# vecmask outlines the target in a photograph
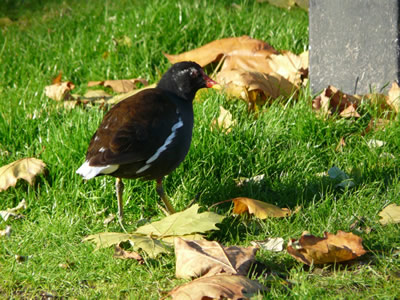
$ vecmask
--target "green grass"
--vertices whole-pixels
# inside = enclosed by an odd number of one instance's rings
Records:
[[[93,252],[93,245],[80,242],[84,236],[103,231],[120,231],[119,224],[113,223],[104,229],[103,221],[106,215],[95,215],[99,211],[107,207],[107,214],[117,212],[113,178],[103,177],[85,182],[74,173],[83,161],[89,140],[105,113],[97,108],[60,109],[57,103],[44,95],[44,87],[62,70],[64,79],[74,81],[78,93],[85,92],[87,81],[94,80],[144,77],[155,83],[169,65],[162,52],[177,53],[197,47],[219,38],[246,35],[266,41],[277,49],[300,53],[308,47],[307,14],[299,9],[285,10],[251,1],[239,3],[241,8],[233,7],[230,1],[120,1],[66,1],[59,5],[57,1],[6,1],[0,9],[0,17],[9,16],[16,24],[0,29],[0,166],[24,157],[39,157],[48,165],[48,175],[40,178],[33,188],[22,182],[0,194],[0,209],[16,206],[23,198],[28,204],[24,219],[0,222],[0,229],[12,225],[12,237],[0,239],[0,298],[35,298],[48,293],[59,297],[155,299],[181,282],[174,278],[174,255],[164,256],[140,266],[134,262],[112,259],[112,248]],[[398,272],[400,268],[400,225],[379,226],[377,213],[389,203],[399,203],[400,184],[399,179],[400,127],[396,118],[387,129],[361,136],[363,129],[375,112],[367,106],[360,120],[331,119],[322,121],[311,110],[311,95],[305,90],[298,101],[285,105],[278,102],[264,108],[257,119],[247,113],[245,102],[228,100],[224,95],[211,91],[194,103],[195,125],[191,149],[184,163],[166,179],[165,186],[177,209],[182,210],[197,196],[200,205],[206,208],[216,202],[239,196],[246,196],[291,208],[301,205],[303,209],[291,218],[259,220],[227,217],[221,226],[222,230],[212,233],[209,237],[228,245],[249,245],[250,241],[273,237],[298,237],[306,230],[316,235],[339,230],[349,231],[356,217],[364,217],[366,225],[372,228],[371,233],[360,232],[365,248],[370,251],[360,263],[348,266],[329,267],[320,274],[321,269],[304,267],[284,252],[273,254],[263,251],[257,253],[258,260],[265,264],[264,275],[254,276],[271,289],[264,298],[327,298],[370,298],[391,299],[400,297]],[[127,230],[133,230],[138,220],[145,218],[157,219],[163,216],[156,206],[157,196],[153,182],[126,181],[125,200]],[[328,169],[334,165],[353,175],[356,187],[339,191],[333,183],[315,175]],[[211,120],[218,115],[220,104],[230,110],[238,124],[229,135],[210,129]],[[261,174],[267,175],[262,183],[239,188],[233,180]],[[117,45],[112,41],[126,35],[133,40],[132,47]],[[369,148],[366,142],[371,139],[385,140],[386,144],[380,148]],[[230,215],[230,205],[226,204],[215,208],[221,214]],[[341,153],[335,148],[344,135],[347,144]],[[25,263],[17,263],[14,255],[32,256]],[[282,284],[276,273],[290,281],[290,286]],[[66,269],[58,265],[67,263],[71,267]]]

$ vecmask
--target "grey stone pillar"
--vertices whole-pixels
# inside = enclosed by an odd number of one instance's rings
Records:
[[[379,91],[387,85],[399,80],[399,65],[400,61],[399,40],[399,8],[400,0],[310,0],[309,20],[310,67],[309,72],[312,91],[316,93],[332,84],[346,93],[352,93],[363,94],[368,93],[372,90]]]

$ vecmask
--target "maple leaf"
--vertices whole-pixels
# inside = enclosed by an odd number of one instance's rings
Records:
[[[293,213],[289,209],[285,208],[280,208],[272,204],[249,198],[243,197],[239,197],[232,199],[233,203],[234,203],[233,214],[242,214],[246,212],[253,214],[258,218],[263,219],[270,217],[274,217],[278,218],[290,216]]]
[[[183,285],[176,287],[167,294],[174,299],[196,300],[215,299],[232,299],[236,300],[249,298],[254,295],[268,289],[256,281],[252,280],[240,275],[214,275],[216,276],[205,277],[197,279]]]
[[[202,239],[202,236],[195,233],[201,233],[218,228],[214,224],[221,222],[224,217],[211,212],[198,213],[199,206],[196,204],[184,211],[173,214],[155,222],[139,227],[135,232],[131,233],[106,232],[90,235],[82,240],[96,243],[96,250],[118,244],[122,242],[129,241],[135,251],[142,250],[147,253],[152,259],[162,253],[167,253],[171,251],[173,241],[175,237],[182,237],[188,239]]]
[[[43,161],[35,158],[24,158],[4,166],[0,168],[0,192],[4,191],[10,187],[15,186],[19,179],[23,179],[27,181],[31,186],[34,182],[36,176],[43,173],[45,169],[46,165]]]
[[[224,39],[216,40],[196,49],[176,55],[164,54],[172,64],[183,61],[193,61],[197,63],[202,67],[203,67],[215,61],[219,61],[223,57],[229,55],[244,55],[248,56],[257,55],[268,56],[277,52],[274,48],[264,41],[253,39],[248,36],[243,36],[239,37],[227,38]]]
[[[146,86],[148,85],[148,81],[142,78],[136,78],[134,79],[114,80],[96,81],[92,81],[88,82],[88,87],[90,87],[100,85],[112,88],[114,92],[119,93],[126,93],[136,89],[138,83],[141,83]]]
[[[199,205],[195,204],[184,211],[173,214],[166,217],[159,221],[139,227],[135,232],[141,234],[161,237],[172,236],[181,236],[196,233],[201,233],[219,228],[214,225],[220,223],[225,217],[212,212],[208,212],[198,213]]]
[[[247,247],[247,248],[236,246],[225,247],[214,241],[205,241],[207,240],[193,241],[187,240],[180,238],[175,238],[176,273],[176,278],[189,278],[207,276],[211,276],[219,274],[242,275],[247,275],[249,268],[255,260],[255,255],[258,249],[255,247]]]
[[[384,225],[396,223],[400,223],[400,206],[397,205],[393,203],[384,208],[379,214],[379,216],[382,218],[378,221],[383,225]]]
[[[299,240],[291,239],[289,242],[287,249],[288,253],[297,260],[308,265],[317,264],[336,263],[355,259],[365,254],[366,252],[362,245],[362,239],[358,236],[354,234],[341,231],[338,231],[336,235],[325,232],[323,238],[314,236],[306,232],[304,232]]]

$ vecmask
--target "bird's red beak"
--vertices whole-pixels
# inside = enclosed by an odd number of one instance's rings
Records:
[[[203,77],[206,82],[206,87],[208,88],[221,89],[221,87],[217,82],[213,80],[209,77],[203,72],[202,73]]]

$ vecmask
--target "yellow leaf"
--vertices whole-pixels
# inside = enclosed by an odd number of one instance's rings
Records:
[[[382,210],[379,214],[379,216],[382,218],[378,221],[383,225],[384,225],[396,223],[400,223],[400,206],[399,206],[395,204],[390,204]]]
[[[227,110],[220,106],[220,113],[217,119],[214,119],[211,124],[211,129],[216,128],[226,133],[227,134],[231,132],[232,128],[233,127],[237,124],[237,120],[232,120],[232,114]]]
[[[397,113],[399,112],[400,106],[400,89],[399,85],[395,82],[393,82],[391,87],[388,93],[387,104]]]
[[[239,197],[232,199],[233,203],[234,203],[233,214],[242,214],[246,212],[251,213],[249,214],[254,214],[257,218],[264,219],[271,217],[279,218],[288,216],[292,214],[290,210],[286,208],[280,208],[274,205],[268,203],[253,199],[244,197]]]
[[[5,190],[12,186],[15,186],[18,180],[23,179],[27,181],[31,185],[32,185],[36,176],[43,173],[46,167],[45,163],[41,160],[34,158],[24,158],[4,166],[0,168],[0,192]]]

